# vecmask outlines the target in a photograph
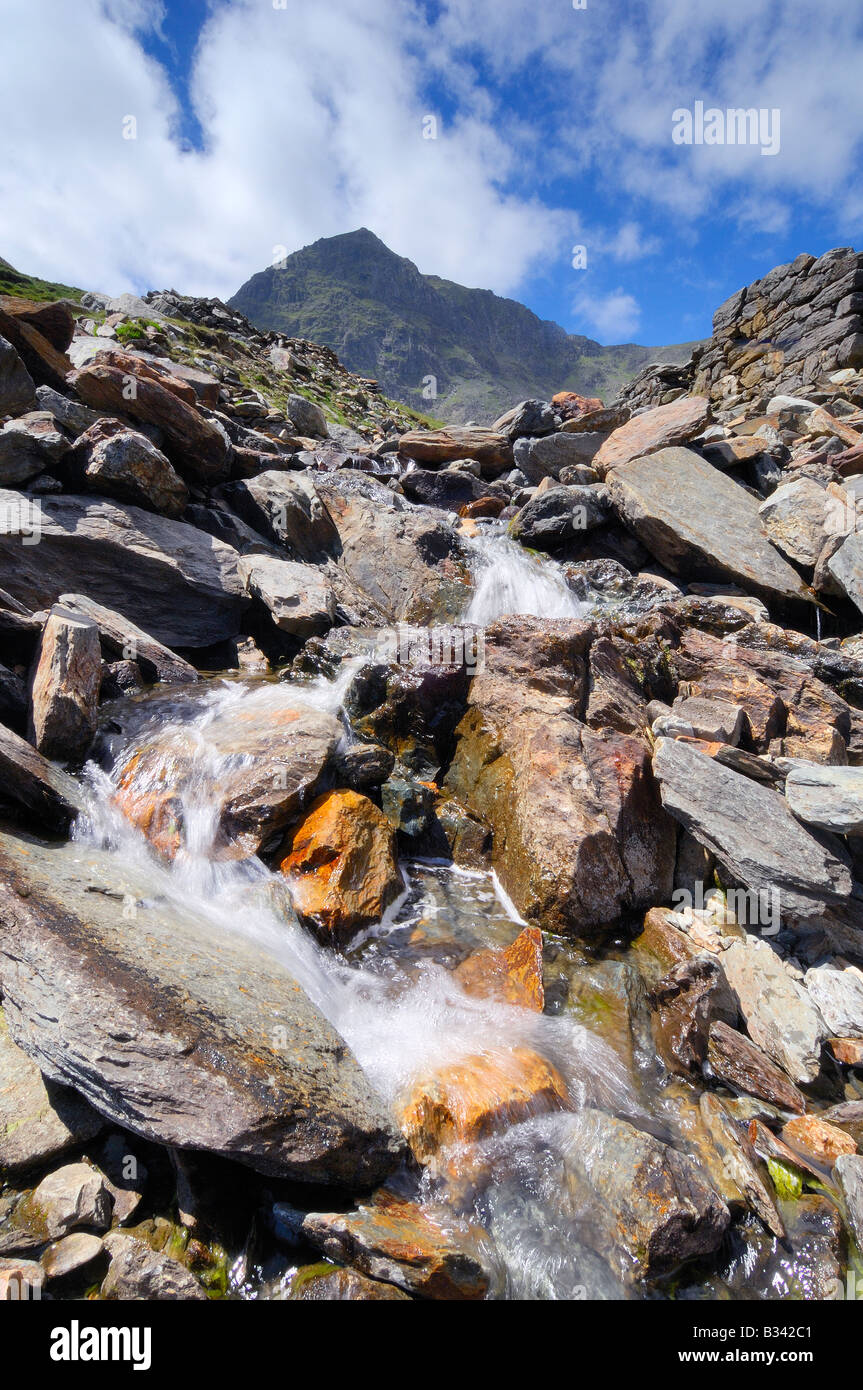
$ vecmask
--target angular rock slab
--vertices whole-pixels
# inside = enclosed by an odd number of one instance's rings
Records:
[[[4,799],[22,807],[39,825],[55,830],[64,830],[82,807],[83,797],[78,783],[70,776],[59,769],[28,743],[4,726],[0,726],[0,785]]]
[[[821,1047],[827,1032],[823,1020],[802,983],[790,968],[765,940],[747,934],[745,938],[732,941],[722,958],[726,976],[739,1001],[740,1010],[751,1038],[797,1085],[812,1083],[821,1071]]]
[[[60,606],[74,615],[92,620],[98,626],[101,641],[107,655],[117,660],[132,660],[138,665],[145,680],[155,683],[161,681],[172,684],[196,683],[200,677],[193,666],[133,623],[122,614],[108,609],[82,594],[69,593],[61,595],[58,601]]]
[[[88,598],[122,613],[167,646],[202,647],[238,634],[248,599],[237,571],[237,551],[188,524],[152,514],[136,507],[78,496],[41,497],[35,522],[32,499],[16,492],[0,490],[0,509],[7,518],[21,516],[20,526],[8,522],[0,532],[0,586],[31,608],[50,607],[64,591],[80,590],[85,578]],[[25,543],[33,534],[38,521],[38,543]]]
[[[0,1175],[42,1163],[70,1148],[95,1137],[103,1127],[104,1120],[75,1092],[44,1079],[35,1063],[11,1039],[2,1009],[0,1012]]]
[[[0,912],[5,926],[0,938],[0,973],[6,1018],[13,1037],[51,1079],[71,1084],[101,1113],[124,1128],[161,1144],[220,1153],[263,1171],[305,1181],[365,1187],[382,1180],[395,1166],[405,1149],[381,1103],[344,1042],[281,963],[241,937],[221,933],[204,917],[151,897],[153,883],[141,881],[115,856],[78,845],[47,845],[29,837],[0,833]]]
[[[813,763],[795,765],[786,778],[785,794],[788,805],[798,819],[814,827],[840,834],[863,834],[863,768],[825,765]]]
[[[635,416],[612,432],[601,446],[593,464],[602,475],[614,467],[652,454],[668,446],[679,445],[699,434],[710,421],[710,405],[705,398],[688,396]]]
[[[654,557],[674,573],[692,579],[730,581],[766,600],[802,600],[808,597],[803,581],[769,541],[760,523],[758,499],[689,449],[667,448],[612,469],[606,479],[611,499],[619,514]]]
[[[684,742],[660,738],[654,751],[653,770],[660,783],[663,806],[689,831],[712,852],[736,882],[763,894],[778,892],[781,916],[801,914],[812,917],[822,915],[828,904],[848,900],[853,889],[849,857],[839,841],[824,835],[817,837],[800,825],[779,793],[733,771]]]

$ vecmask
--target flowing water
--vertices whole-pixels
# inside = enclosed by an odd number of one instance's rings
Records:
[[[584,615],[587,606],[577,600],[556,563],[527,550],[507,535],[504,529],[494,525],[483,530],[469,542],[475,557],[475,591],[465,615],[465,621],[485,626],[506,615],[517,614],[548,618],[578,618]]]
[[[361,660],[345,663],[337,681],[278,682],[231,679],[125,701],[116,707],[95,761],[87,768],[88,809],[75,834],[135,862],[149,877],[153,894],[197,914],[209,933],[242,933],[283,963],[345,1040],[393,1113],[414,1084],[431,1072],[480,1058],[505,1078],[519,1050],[528,1049],[558,1069],[570,1098],[566,1110],[533,1116],[453,1152],[418,1178],[406,1171],[397,1179],[404,1193],[480,1222],[493,1237],[499,1296],[540,1299],[644,1297],[645,1290],[604,1256],[602,1212],[589,1208],[573,1173],[593,1143],[586,1107],[597,1107],[673,1140],[670,1112],[650,1079],[652,1059],[617,1045],[614,1031],[590,1026],[608,1008],[605,1000],[594,1015],[568,1007],[573,982],[586,980],[619,982],[633,967],[609,958],[596,969],[568,943],[546,942],[546,1012],[541,1014],[464,992],[452,968],[474,950],[509,945],[524,925],[492,874],[435,862],[404,862],[404,891],[382,920],[339,955],[279,913],[268,887],[283,880],[259,857],[219,836],[217,788],[244,757],[241,731],[303,705],[342,718],[346,747],[353,737],[342,704]],[[553,562],[537,560],[494,531],[476,542],[477,588],[467,617],[483,625],[509,611],[572,618],[580,609]],[[131,764],[140,790],[167,785],[180,808],[181,831],[171,857],[158,853],[118,809],[118,794]],[[243,1279],[241,1296],[280,1297],[282,1284]],[[236,731],[235,745],[225,752],[225,728]]]

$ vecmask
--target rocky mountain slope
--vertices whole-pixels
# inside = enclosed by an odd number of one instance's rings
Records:
[[[388,395],[453,423],[493,418],[518,398],[549,395],[560,388],[591,395],[612,396],[645,362],[682,362],[694,345],[654,348],[635,345],[602,346],[588,337],[567,334],[557,323],[541,320],[523,305],[484,290],[470,289],[435,276],[422,275],[410,261],[393,253],[370,230],[321,239],[252,277],[228,302],[260,327],[328,344],[354,373],[377,378]],[[433,401],[423,396],[423,382],[434,376],[437,394]]]
[[[649,377],[611,404],[563,391],[514,403],[490,426],[431,428],[345,370],[330,349],[255,328],[234,308],[170,291],[135,297],[0,301],[0,1282],[58,1298],[407,1300],[837,1297],[863,1243],[863,386],[857,253],[844,250],[777,269],[769,283],[802,307],[792,332],[783,306],[775,339],[764,282],[739,292],[698,361],[705,376]],[[740,387],[712,389],[721,361]]]

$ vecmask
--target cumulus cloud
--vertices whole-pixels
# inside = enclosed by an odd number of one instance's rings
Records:
[[[573,313],[579,321],[587,324],[597,335],[600,341],[611,343],[630,342],[640,323],[641,311],[635,298],[620,287],[607,294],[584,293],[578,297],[573,307]]]
[[[196,45],[189,91],[203,147],[189,150],[180,137],[183,114],[164,68],[147,53],[143,38],[167,20],[162,0],[0,0],[0,28],[8,42],[0,105],[5,150],[0,168],[0,254],[30,271],[111,290],[172,285],[192,292],[229,294],[274,254],[365,224],[423,270],[507,293],[567,262],[569,246],[585,239],[603,262],[626,264],[657,252],[659,241],[689,237],[702,219],[737,220],[743,233],[780,231],[797,203],[830,210],[846,238],[863,219],[859,152],[863,118],[863,16],[842,0],[704,0],[619,0],[578,10],[526,0],[452,0],[433,8],[414,0],[293,0],[282,10],[268,0],[213,0]],[[782,121],[781,153],[766,160],[757,148],[673,146],[670,113],[698,99],[719,105],[779,107]],[[606,282],[604,299],[629,326],[634,312]],[[137,139],[123,139],[125,117],[136,117]],[[436,139],[422,138],[427,115],[437,119]]]

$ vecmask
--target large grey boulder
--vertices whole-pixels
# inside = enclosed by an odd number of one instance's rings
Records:
[[[732,582],[766,600],[806,599],[807,595],[802,579],[769,542],[759,520],[759,502],[745,488],[686,448],[667,448],[611,469],[606,480],[611,499],[620,516],[657,560],[673,573],[692,579]]]
[[[687,743],[662,737],[657,743],[652,766],[660,784],[663,807],[715,855],[734,882],[772,899],[778,893],[782,916],[820,916],[829,904],[848,900],[853,889],[850,859],[839,841],[829,836],[815,836],[798,822],[780,793],[733,771]]]
[[[337,567],[372,603],[380,622],[439,623],[460,619],[473,591],[469,553],[463,541],[445,521],[424,507],[414,507],[373,479],[355,470],[341,470],[318,477],[316,487],[338,532]]]
[[[837,583],[842,592],[863,612],[863,532],[853,528],[845,538],[839,547],[826,561],[826,568]]]
[[[35,523],[31,499],[12,491],[0,491],[0,509],[9,517],[21,516],[0,529],[0,586],[31,608],[50,607],[63,592],[85,589],[90,598],[125,615],[168,646],[202,647],[238,634],[248,599],[237,569],[238,554],[227,545],[185,523],[158,516],[136,507],[80,496],[53,496],[40,499]],[[38,522],[38,543],[31,543]]]
[[[379,1182],[394,1168],[405,1150],[381,1103],[344,1042],[282,963],[248,938],[228,932],[188,906],[180,907],[152,894],[152,885],[118,855],[77,845],[46,844],[24,836],[0,833],[0,908],[5,926],[0,938],[0,980],[11,1035],[51,1079],[71,1084],[101,1113],[124,1128],[161,1144],[220,1153],[266,1172],[306,1181],[361,1187]]]
[[[831,510],[836,508],[836,500],[821,486],[810,478],[802,477],[780,485],[759,508],[759,516],[770,538],[780,551],[791,560],[805,566],[815,567],[827,538],[827,525]]]
[[[259,599],[270,612],[277,627],[282,631],[303,639],[326,631],[332,626],[335,615],[335,601],[332,589],[323,571],[313,566],[267,556],[255,554],[241,557],[238,569],[250,594]]]
[[[251,478],[224,485],[215,492],[216,499],[225,503],[249,526],[262,537],[286,552],[289,558],[317,564],[337,552],[339,544],[338,533],[310,474],[268,470]]]
[[[111,1263],[100,1290],[101,1299],[112,1301],[166,1301],[170,1300],[207,1301],[207,1295],[192,1273],[179,1261],[162,1251],[156,1251],[143,1240],[124,1232],[113,1232],[104,1240],[104,1247],[111,1257]]]
[[[300,395],[293,393],[287,397],[286,408],[287,415],[298,434],[309,437],[318,438],[327,438],[328,432],[326,418],[322,409],[315,403]]]
[[[165,455],[145,435],[133,430],[120,430],[107,437],[95,439],[87,451],[84,483],[88,490],[174,518],[181,516],[189,497],[188,488]]]
[[[612,514],[604,486],[555,486],[534,496],[521,508],[511,523],[511,534],[523,544],[536,549],[551,551],[572,542],[578,537],[605,523]]]
[[[606,435],[596,432],[585,432],[579,433],[559,432],[538,437],[526,437],[516,441],[513,452],[514,465],[521,470],[531,482],[539,484],[546,475],[558,480],[562,469],[578,465],[591,464]]]
[[[832,1035],[847,1038],[863,1038],[863,971],[841,959],[833,961],[825,961],[807,970],[804,980],[808,994],[819,1011]]]
[[[735,993],[750,1037],[797,1085],[812,1083],[821,1071],[821,1047],[827,1035],[827,1029],[800,977],[765,940],[751,935],[732,941],[721,957],[727,980]]]

